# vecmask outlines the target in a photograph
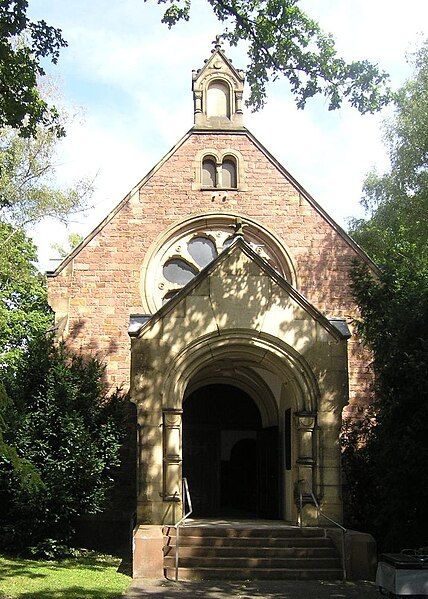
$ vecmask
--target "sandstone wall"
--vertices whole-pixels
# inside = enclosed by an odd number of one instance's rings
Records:
[[[349,269],[353,260],[358,256],[355,251],[253,142],[245,133],[219,133],[195,132],[188,137],[139,190],[98,232],[58,274],[49,278],[49,300],[61,322],[73,347],[98,354],[107,364],[107,377],[112,386],[129,386],[130,341],[127,333],[130,313],[142,312],[141,286],[141,267],[149,247],[168,227],[190,215],[222,211],[246,216],[264,226],[283,241],[289,249],[297,272],[299,291],[327,317],[345,317],[350,323],[355,311],[349,287]],[[245,179],[245,190],[229,191],[225,194],[193,189],[195,180],[195,157],[205,148],[212,148],[220,151],[233,148],[242,154]],[[367,365],[369,356],[363,353],[357,339],[349,340],[350,402],[346,412],[353,414],[364,401],[371,378]]]

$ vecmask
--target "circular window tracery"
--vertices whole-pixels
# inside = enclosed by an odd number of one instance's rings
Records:
[[[210,217],[203,217],[184,224],[179,230],[172,233],[158,250],[153,254],[148,263],[143,284],[147,303],[152,312],[156,310],[174,296],[204,268],[233,242],[238,218],[231,215],[214,216]],[[242,231],[244,239],[254,250],[261,257],[290,283],[294,283],[294,275],[289,258],[282,247],[268,234],[262,229],[250,221],[242,218]]]

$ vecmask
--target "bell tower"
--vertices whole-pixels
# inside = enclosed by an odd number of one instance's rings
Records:
[[[210,59],[205,61],[205,65],[201,69],[192,72],[192,86],[194,101],[194,128],[201,129],[239,129],[243,128],[242,100],[244,83],[244,71],[236,69],[225,55],[221,47],[218,35],[214,43]]]

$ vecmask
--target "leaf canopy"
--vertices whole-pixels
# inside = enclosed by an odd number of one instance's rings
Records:
[[[352,274],[354,296],[360,309],[360,317],[356,327],[373,353],[373,369],[376,377],[373,392],[372,413],[366,419],[348,426],[345,436],[345,469],[350,490],[350,515],[354,504],[358,506],[359,521],[352,520],[348,525],[373,532],[383,551],[399,551],[405,547],[418,548],[426,544],[425,507],[428,501],[428,490],[424,482],[428,477],[428,456],[426,440],[428,435],[428,164],[428,40],[414,56],[415,75],[398,91],[394,116],[386,125],[385,139],[389,152],[391,167],[384,174],[372,173],[366,178],[364,202],[368,218],[352,222],[352,235],[381,265],[380,274],[375,278],[363,265],[356,266]]]
[[[57,63],[60,49],[67,46],[60,29],[50,26],[43,20],[33,22],[27,17],[28,0],[0,0],[0,127],[10,126],[18,131],[22,137],[35,136],[38,127],[42,126],[52,131],[61,138],[65,133],[56,109],[49,106],[41,96],[37,87],[37,79],[46,73],[41,64],[42,59],[50,57],[53,64]]]
[[[327,99],[329,111],[339,108],[345,99],[362,114],[378,111],[390,101],[392,96],[388,86],[388,75],[373,64],[366,60],[347,62],[338,55],[332,35],[323,32],[319,24],[301,9],[298,0],[207,0],[217,18],[225,26],[221,37],[233,46],[241,42],[248,44],[247,80],[250,87],[250,96],[246,103],[256,111],[266,103],[267,83],[283,75],[288,80],[298,108],[304,108],[306,101],[319,93]],[[157,0],[157,4],[169,4],[162,19],[170,28],[181,20],[190,20],[191,0]]]

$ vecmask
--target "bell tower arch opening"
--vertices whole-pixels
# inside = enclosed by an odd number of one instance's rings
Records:
[[[207,108],[206,107],[208,117],[223,117],[230,118],[230,89],[228,84],[224,81],[215,79],[207,86],[207,96],[206,100]]]

